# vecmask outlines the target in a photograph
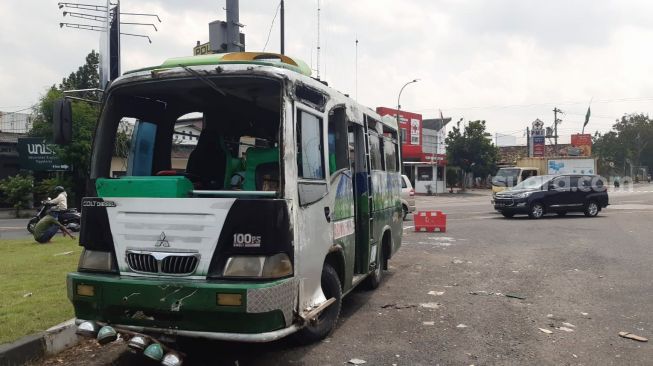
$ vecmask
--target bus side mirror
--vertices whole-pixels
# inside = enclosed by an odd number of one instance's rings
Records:
[[[53,117],[53,139],[55,144],[64,145],[69,144],[72,140],[73,123],[72,122],[72,106],[70,100],[66,99],[59,99],[54,102]]]

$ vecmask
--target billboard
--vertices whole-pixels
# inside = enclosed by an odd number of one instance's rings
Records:
[[[537,118],[532,124],[532,128],[530,137],[530,142],[529,157],[543,157],[545,154],[545,136],[544,125],[542,121]]]
[[[591,156],[592,144],[592,134],[572,134],[571,137],[571,143],[573,147],[577,148],[579,152],[579,156],[587,156],[587,157]]]
[[[593,159],[549,159],[548,162],[548,174],[596,174],[595,160]]]
[[[19,162],[21,169],[36,171],[68,171],[72,169],[71,166],[60,161],[55,152],[48,143],[46,145],[44,138],[19,138],[18,141],[17,147],[19,155]]]

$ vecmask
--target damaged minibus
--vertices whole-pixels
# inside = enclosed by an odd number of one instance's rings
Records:
[[[376,289],[388,262],[402,244],[402,208],[400,198],[400,150],[395,119],[379,115],[310,75],[310,69],[301,61],[279,54],[241,52],[170,59],[158,66],[129,72],[114,81],[103,94],[101,112],[93,142],[87,197],[83,199],[80,244],[83,248],[77,271],[67,276],[68,296],[73,305],[80,332],[102,337],[100,327],[135,335],[202,338],[250,342],[269,342],[295,333],[301,342],[314,342],[327,336],[337,323],[343,296],[360,284]],[[116,143],[129,136],[124,171],[116,174]],[[56,118],[55,128],[65,129],[66,118]],[[55,112],[67,114],[64,101]],[[180,129],[182,122],[193,128]]]

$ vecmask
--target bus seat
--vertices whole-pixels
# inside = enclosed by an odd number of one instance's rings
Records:
[[[221,147],[219,141],[219,132],[214,130],[204,129],[201,133],[197,144],[194,150],[189,155],[186,172],[199,178],[198,183],[201,189],[222,189],[224,185],[224,175],[226,170],[227,158],[225,151]]]
[[[259,190],[275,190],[279,183],[279,147],[269,148],[258,148],[252,147],[247,150],[246,155],[246,161],[245,180],[243,185],[243,189],[252,191]],[[268,185],[266,187],[266,181],[268,181]]]
[[[231,187],[231,180],[234,175],[239,172],[243,171],[243,163],[241,159],[232,157],[228,151],[227,153],[227,161],[225,175],[225,181],[224,185],[225,189],[229,189],[233,187]]]

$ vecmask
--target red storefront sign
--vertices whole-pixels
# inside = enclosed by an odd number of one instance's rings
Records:
[[[403,110],[399,112],[399,123],[400,137],[402,141],[402,157],[405,159],[419,159],[422,161],[428,161],[423,159],[422,146],[422,116],[419,114],[407,112]],[[379,107],[375,110],[381,115],[389,115],[396,118],[398,110],[384,107]]]

